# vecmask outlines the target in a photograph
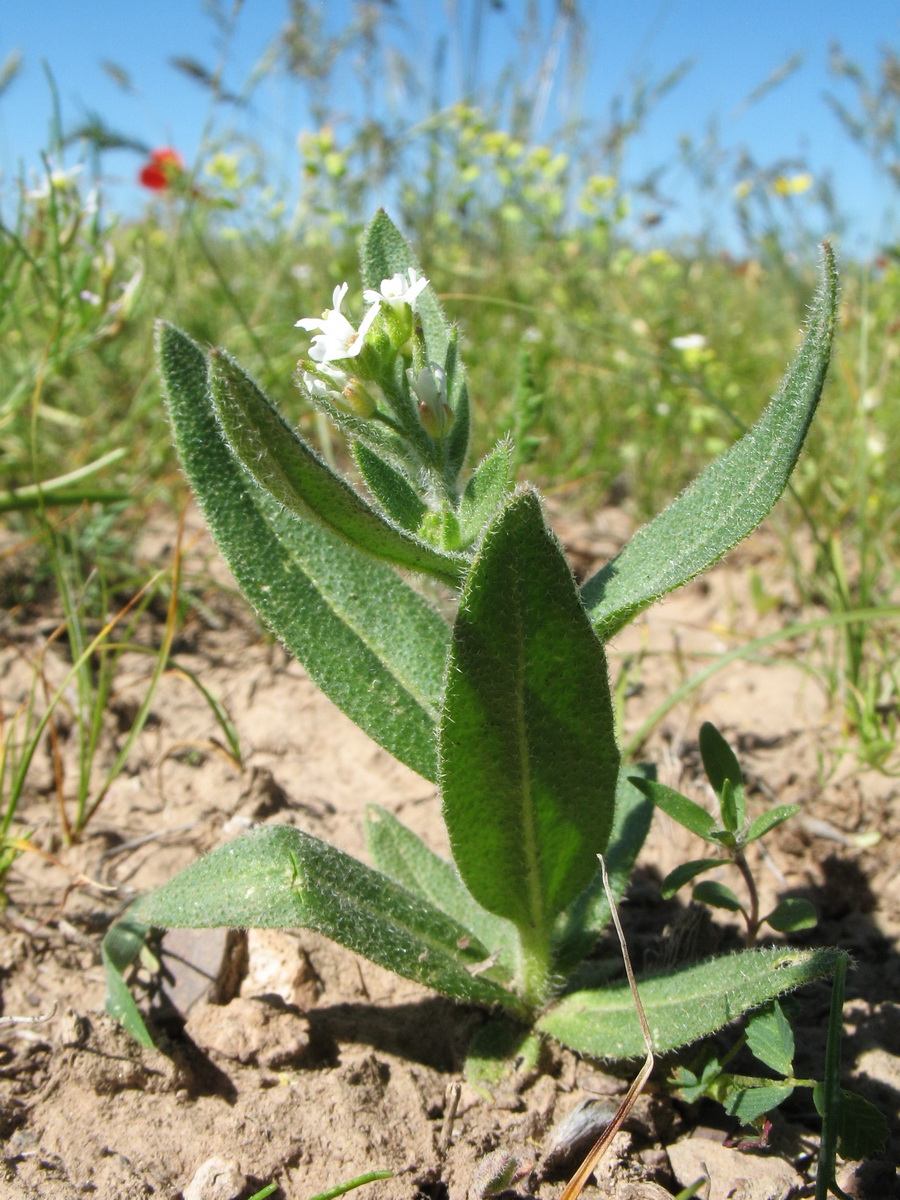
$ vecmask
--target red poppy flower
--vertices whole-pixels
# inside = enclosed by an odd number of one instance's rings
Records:
[[[138,179],[143,186],[153,190],[163,190],[172,185],[184,172],[185,168],[184,161],[177,151],[169,147],[163,147],[152,152],[148,161],[139,172]]]

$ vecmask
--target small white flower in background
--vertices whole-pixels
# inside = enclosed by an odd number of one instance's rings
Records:
[[[686,352],[697,351],[705,349],[707,345],[707,339],[703,334],[697,333],[689,334],[675,337],[670,340],[670,345],[675,349],[682,352]]]
[[[79,292],[79,298],[86,303],[94,307],[98,307],[101,303],[101,298],[98,294],[86,289]]]
[[[48,199],[52,192],[63,192],[75,188],[75,181],[83,170],[83,163],[69,168],[51,168],[49,172],[45,172],[42,180],[35,188],[25,191],[26,198],[33,200],[41,200]]]
[[[334,288],[332,309],[325,310],[321,319],[309,318],[298,320],[295,325],[310,331],[319,330],[312,342],[309,353],[311,360],[320,363],[327,363],[357,356],[361,351],[366,334],[380,309],[376,303],[365,314],[358,330],[350,322],[340,309],[349,288],[346,282]]]
[[[405,304],[413,308],[418,297],[428,283],[427,278],[418,275],[415,269],[410,267],[406,275],[397,273],[389,279],[382,279],[380,290],[368,289],[364,291],[364,300],[371,304],[386,304],[395,309]]]

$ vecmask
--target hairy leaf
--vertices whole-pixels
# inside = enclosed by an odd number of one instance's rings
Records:
[[[404,475],[383,459],[363,441],[355,441],[352,451],[363,478],[372,493],[391,519],[404,529],[413,532],[418,531],[427,506]]]
[[[299,522],[283,513],[279,505],[248,480],[230,452],[213,413],[207,387],[206,364],[200,348],[176,328],[162,323],[158,330],[160,362],[176,444],[186,474],[219,547],[246,596],[323,692],[368,734],[407,765],[431,780],[436,777],[435,725],[450,630],[445,621],[388,567],[365,556],[315,522]]]
[[[650,764],[633,764],[620,770],[617,782],[614,819],[607,847],[604,856],[610,887],[614,900],[618,902],[624,894],[638,855],[646,839],[652,821],[653,805],[632,783],[635,776],[643,777],[654,769]],[[591,951],[610,920],[611,913],[602,878],[602,871],[598,868],[591,882],[561,917],[555,936],[554,970],[566,976]]]
[[[514,966],[517,941],[515,929],[509,922],[489,912],[476,902],[466,888],[454,866],[434,853],[409,829],[384,809],[375,805],[368,805],[366,813],[366,836],[367,846],[377,869],[411,892],[422,896],[473,933],[492,955],[509,970]]]
[[[583,585],[582,596],[598,634],[607,640],[653,601],[699,574],[719,559],[760,523],[780,496],[795,465],[822,391],[831,349],[837,304],[837,286],[833,252],[826,244],[822,280],[813,307],[807,335],[779,393],[757,423],[721,457],[709,466],[671,505],[638,532],[612,561]]]
[[[513,995],[476,971],[488,952],[465,928],[427,901],[326,843],[290,826],[268,826],[223,846],[181,872],[167,884],[137,901],[129,916],[151,927],[311,928],[388,969],[461,1000],[504,1007],[515,1012],[519,1006]]]
[[[457,866],[472,895],[488,910],[511,920],[529,936],[548,939],[553,918],[588,884],[596,870],[596,854],[606,848],[613,818],[618,761],[604,651],[587,621],[562,551],[544,523],[538,496],[527,489],[512,499],[486,535],[466,583],[454,629],[440,728],[440,772],[446,821]]]
[[[638,981],[638,988],[650,1027],[655,1051],[663,1054],[716,1031],[746,1011],[832,972],[839,952],[828,948],[802,951],[767,948],[746,951],[663,972]],[[646,1048],[628,983],[621,983],[601,989],[577,991],[564,997],[537,1021],[537,1027],[580,1053],[602,1058],[616,1059],[643,1056]]]
[[[493,518],[500,506],[509,487],[510,461],[510,445],[503,441],[484,459],[468,481],[462,497],[459,513],[460,531],[463,546],[470,545]]]
[[[387,562],[432,575],[452,585],[459,583],[466,560],[442,552],[420,541],[373,510],[346,481],[336,474],[286,423],[268,399],[231,357],[216,350],[209,357],[209,380],[213,407],[231,452],[252,480],[297,519],[318,521],[362,551]]]

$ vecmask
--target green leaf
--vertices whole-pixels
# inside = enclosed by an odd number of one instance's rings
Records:
[[[633,779],[639,771],[645,776],[655,768],[649,764],[633,764],[618,773],[614,818],[607,848],[604,855],[611,890],[616,903],[621,899],[629,882],[638,855],[645,842],[652,821],[653,805],[634,785]],[[554,971],[566,977],[593,948],[609,921],[611,914],[602,879],[602,871],[598,868],[591,882],[562,916],[555,937]]]
[[[416,304],[416,317],[424,335],[428,360],[444,367],[447,374],[448,402],[456,417],[446,440],[449,482],[454,481],[466,457],[470,433],[470,414],[464,371],[458,353],[455,332],[440,308],[433,287],[429,286],[420,295]],[[407,241],[382,209],[377,212],[364,234],[360,257],[362,279],[365,287],[378,289],[382,281],[413,267],[420,275],[424,274]]]
[[[455,862],[476,901],[538,939],[548,939],[553,919],[588,884],[596,870],[596,854],[606,848],[613,818],[618,762],[604,651],[584,615],[561,547],[545,526],[537,494],[527,489],[513,498],[486,535],[465,586],[453,634],[440,727],[440,773],[445,815]]]
[[[462,545],[467,546],[474,541],[497,512],[508,490],[510,469],[510,445],[504,440],[484,459],[468,481],[462,497],[459,512],[460,530]]]
[[[418,530],[428,508],[405,476],[382,458],[364,442],[358,440],[353,444],[352,451],[362,476],[373,495],[391,519],[404,529],[414,532]]]
[[[698,804],[675,790],[654,780],[643,779],[635,777],[632,783],[658,807],[679,824],[706,840],[710,840],[709,835],[716,827],[716,823],[712,816]]]
[[[655,1051],[660,1054],[687,1044],[718,1030],[752,1008],[831,972],[840,952],[830,949],[788,952],[778,947],[750,950],[666,971],[637,981],[651,1031]],[[619,1059],[644,1056],[646,1050],[628,983],[619,983],[602,989],[577,991],[564,997],[538,1020],[536,1027],[580,1053],[601,1058]]]
[[[748,1087],[736,1087],[729,1089],[721,1101],[727,1113],[744,1123],[751,1124],[759,1117],[773,1110],[794,1092],[794,1085],[776,1083],[760,1080],[756,1086]]]
[[[743,788],[736,789],[729,778],[722,781],[721,791],[719,795],[720,809],[725,830],[737,837],[744,826],[745,806]]]
[[[699,746],[705,771],[714,791],[719,794],[725,781],[729,780],[736,791],[743,787],[743,778],[740,766],[732,748],[717,728],[710,722],[704,722],[701,727],[699,737]]]
[[[435,727],[450,629],[442,617],[388,567],[365,556],[315,522],[298,522],[282,512],[278,504],[249,482],[227,447],[208,397],[206,363],[201,349],[174,327],[160,323],[158,330],[160,364],[174,433],[182,464],[216,541],[244,593],[268,625],[303,664],[314,683],[362,729],[403,762],[432,781],[436,775]]]
[[[661,885],[661,894],[663,899],[669,899],[677,893],[685,884],[698,875],[706,871],[723,865],[724,860],[717,858],[706,858],[681,864],[670,872],[663,881]]]
[[[455,415],[455,420],[445,440],[445,449],[447,460],[447,484],[454,483],[467,458],[471,433],[470,409],[465,374],[458,347],[458,331],[452,328],[445,362],[448,402]]]
[[[731,888],[714,880],[706,880],[696,885],[692,893],[693,899],[711,906],[735,912],[743,911],[743,906]]]
[[[154,927],[311,928],[391,971],[461,1000],[503,1007],[514,1012],[520,1007],[512,993],[476,972],[489,952],[467,930],[425,900],[321,840],[288,826],[268,826],[223,846],[181,872],[170,882],[139,900],[130,911],[133,919]]]
[[[736,757],[730,746],[715,726],[708,721],[701,726],[699,740],[700,750],[705,770],[713,790],[719,798],[724,825],[728,831],[734,833],[743,828],[746,817],[744,785],[742,773]]]
[[[128,915],[110,928],[101,944],[101,955],[106,977],[105,1010],[123,1026],[132,1037],[147,1049],[154,1049],[154,1044],[124,978],[124,972],[137,959],[150,929]]]
[[[810,902],[802,898],[791,897],[780,901],[774,910],[763,919],[772,927],[779,932],[786,933],[793,933],[812,928],[816,926],[818,920],[816,910]]]
[[[209,379],[213,408],[232,454],[254,482],[301,521],[317,520],[364,552],[383,561],[432,575],[452,585],[458,584],[465,567],[465,559],[443,553],[418,540],[377,513],[290,428],[264,394],[235,361],[222,351],[213,351],[209,358]]]
[[[454,866],[434,853],[409,829],[383,808],[370,804],[367,808],[365,830],[367,846],[377,869],[412,893],[422,896],[470,931],[508,971],[514,966],[518,940],[514,926],[481,907],[467,890]]]
[[[748,1020],[746,1034],[748,1047],[757,1059],[781,1075],[786,1076],[792,1074],[795,1045],[793,1031],[789,1022],[781,1006],[776,1000],[751,1014]]]
[[[638,532],[612,561],[582,586],[582,597],[597,631],[606,641],[654,600],[677,588],[717,561],[760,523],[781,495],[795,465],[822,392],[831,349],[837,304],[837,284],[833,253],[826,244],[821,283],[812,310],[808,332],[779,393],[755,426],[698,477],[671,505]]]
[[[841,1088],[839,1092],[838,1118],[837,1123],[838,1152],[844,1159],[852,1161],[865,1161],[883,1150],[889,1134],[889,1127],[885,1115],[878,1107],[854,1092]],[[820,1082],[814,1089],[813,1094],[816,1107],[820,1114],[824,1116],[825,1084]]]
[[[757,840],[774,828],[799,812],[801,805],[791,804],[776,807],[761,815],[751,823],[743,840],[745,845]]]

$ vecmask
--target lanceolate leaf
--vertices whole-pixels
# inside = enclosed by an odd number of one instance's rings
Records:
[[[716,1031],[746,1011],[833,971],[839,952],[830,948],[803,951],[770,948],[751,950],[664,972],[638,981],[638,988],[649,1024],[655,1052],[662,1053],[675,1049]],[[596,1057],[617,1059],[642,1056],[646,1049],[628,984],[623,982],[603,989],[579,991],[564,997],[537,1022],[537,1027],[580,1053]]]
[[[416,834],[380,806],[369,805],[366,814],[366,841],[375,866],[381,872],[411,892],[422,896],[473,933],[496,960],[510,970],[514,969],[517,939],[514,927],[507,921],[490,913],[476,902],[466,888],[454,866],[431,851]]]
[[[792,804],[775,807],[757,818],[750,824],[744,839],[745,843],[749,843],[760,838],[773,828],[787,820],[801,810],[801,805]]]
[[[440,771],[446,821],[457,866],[474,898],[490,911],[514,921],[526,936],[547,939],[554,916],[576,897],[596,873],[596,854],[606,848],[612,822],[618,763],[604,653],[585,616],[562,551],[544,523],[537,494],[525,490],[512,499],[487,534],[466,583],[454,629],[440,728]]]
[[[150,927],[311,928],[388,969],[461,1000],[504,1007],[514,1012],[521,1008],[512,994],[476,971],[488,953],[467,930],[425,900],[321,840],[288,826],[269,826],[225,845],[183,871],[167,884],[139,900],[128,916]]]
[[[419,528],[427,506],[405,477],[364,442],[356,441],[352,448],[354,457],[368,487],[390,518],[403,528],[414,532]]]
[[[716,823],[712,816],[698,804],[675,790],[655,780],[634,777],[633,782],[635,787],[645,795],[671,818],[700,837],[709,840],[709,835],[716,827]]]
[[[654,600],[691,579],[720,558],[760,523],[783,492],[796,462],[823,388],[830,353],[836,312],[836,276],[833,253],[826,244],[822,281],[814,304],[807,335],[778,395],[752,429],[700,475],[669,507],[636,534],[615,559],[585,583],[581,593],[597,632],[606,640]]]
[[[129,914],[109,929],[101,944],[101,954],[106,976],[106,1009],[140,1044],[149,1049],[153,1049],[153,1042],[124,978],[124,973],[136,959],[142,948],[149,929],[132,918]]]
[[[256,484],[301,520],[316,520],[371,556],[417,571],[426,572],[451,584],[459,583],[466,562],[461,557],[447,555],[419,541],[375,512],[345,480],[336,475],[298,435],[294,433],[252,380],[230,356],[216,350],[209,357],[209,380],[214,411],[221,425],[230,451]]]
[[[382,746],[428,779],[436,778],[435,725],[450,630],[445,621],[388,567],[361,554],[317,523],[297,521],[283,513],[278,504],[249,482],[228,449],[212,410],[207,388],[205,360],[201,349],[173,326],[159,326],[159,356],[175,438],[184,469],[218,545],[248,599],[330,699]]]
[[[459,516],[461,540],[464,547],[475,540],[496,513],[509,487],[511,449],[508,442],[502,441],[481,463],[468,481],[461,500]]]

